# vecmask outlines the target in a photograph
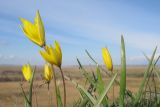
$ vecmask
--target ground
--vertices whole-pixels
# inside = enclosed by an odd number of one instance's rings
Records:
[[[28,88],[28,84],[24,79],[21,72],[21,67],[19,66],[0,66],[0,107],[15,107],[12,105],[18,105],[18,107],[23,107],[24,103],[24,98],[23,100],[22,94],[20,88],[20,83],[22,83],[24,88],[26,92]],[[47,85],[42,85],[42,87],[38,87],[42,84],[43,84],[42,75],[43,75],[43,71],[42,67],[36,67],[38,68],[36,72],[36,79],[34,83],[33,96],[33,107],[37,107],[36,103],[37,105],[38,103],[38,107],[46,107],[47,104],[48,106],[48,94]],[[146,68],[145,66],[128,66],[127,69],[127,88],[134,93],[137,92],[139,86],[143,78],[143,74]],[[82,85],[86,84],[85,83],[85,79],[82,75],[82,74],[79,70],[78,66],[69,66],[67,67],[63,67],[63,72],[64,70],[65,75],[70,76],[73,80]],[[66,81],[67,93],[67,107],[71,107],[78,99],[79,98],[79,94],[75,87],[74,86],[70,81]],[[59,73],[57,67],[55,70],[58,81],[59,81],[61,92],[63,92],[63,88],[60,74]],[[108,76],[102,71],[103,78],[105,82],[106,86],[110,77]],[[50,95],[54,96],[53,80],[50,84]],[[94,72],[94,66],[85,66],[85,67],[89,73],[92,71]],[[115,96],[118,96],[119,90],[118,84],[117,86],[115,83]],[[110,100],[112,100],[112,90],[111,88],[108,94]],[[118,71],[120,73],[119,67],[117,65],[114,69],[114,72]],[[55,105],[55,101],[53,96],[52,100]],[[119,75],[117,79],[118,81],[119,79]],[[105,67],[102,68],[105,69]],[[36,102],[37,99],[37,104]]]

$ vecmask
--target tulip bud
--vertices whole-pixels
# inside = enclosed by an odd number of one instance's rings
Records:
[[[50,82],[51,81],[53,77],[53,72],[55,71],[52,71],[52,69],[50,65],[46,64],[44,66],[44,79],[48,82]]]
[[[104,62],[106,66],[109,71],[112,71],[113,69],[112,59],[109,52],[107,48],[102,48],[102,55]]]
[[[30,65],[31,64],[25,64],[27,65],[23,65],[22,70],[23,75],[26,80],[29,81],[30,81],[30,80],[32,76],[32,69]]]

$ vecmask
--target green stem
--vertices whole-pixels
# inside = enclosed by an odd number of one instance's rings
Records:
[[[157,103],[157,89],[156,88],[158,87],[156,87],[155,74],[153,72],[152,76],[153,75],[152,79],[154,80],[152,80],[154,85],[155,99],[156,103]]]
[[[23,94],[24,99],[25,97],[25,102],[28,104],[26,105],[30,104],[30,103],[27,97],[21,84],[20,83],[20,87]]]
[[[113,96],[113,104],[114,102],[114,98],[115,100],[114,95],[114,82],[113,85],[112,91],[113,93],[112,92]]]
[[[55,98],[56,102],[56,107],[58,107],[58,103],[57,96],[58,95],[57,92],[57,88],[56,79],[55,72],[53,72],[53,77],[54,75],[53,79],[54,77],[54,85],[56,96]],[[52,66],[51,64],[52,72],[54,68],[53,69],[53,64]]]
[[[64,76],[63,72],[61,68],[62,67],[58,67],[60,68],[61,76],[62,74],[63,85],[64,89],[63,87],[64,91],[63,89],[64,93],[64,107],[66,107],[66,89]]]
[[[54,81],[54,85],[56,96],[55,98],[56,102],[56,107],[58,107],[58,103],[57,96],[58,96],[57,92],[57,88],[56,79],[55,72],[53,72],[53,75]],[[47,51],[46,46],[45,44],[42,48]],[[52,64],[50,64],[52,69],[52,72],[53,70],[54,69]]]
[[[38,107],[37,95],[37,91],[36,93],[37,90],[35,90],[35,94],[34,92],[35,96],[36,106]]]
[[[48,87],[48,101],[49,99],[48,103],[49,107],[51,107],[50,95],[49,84],[50,83],[47,83]]]
[[[114,103],[115,96],[114,91],[114,81],[113,83],[112,93],[113,101],[113,105]],[[113,70],[111,71],[112,75],[113,77],[114,75]]]

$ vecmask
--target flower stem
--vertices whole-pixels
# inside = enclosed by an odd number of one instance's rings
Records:
[[[38,92],[37,87],[35,87],[35,93],[34,91],[35,97],[36,107],[38,107],[37,94],[37,90]]]
[[[113,104],[114,102],[114,82],[113,85],[113,91],[112,89],[113,93]]]
[[[54,86],[56,95],[55,99],[56,103],[56,107],[58,107],[58,102],[57,98],[58,94],[57,95],[57,90],[56,77],[55,72],[53,72],[53,74],[54,82]],[[45,44],[42,48],[47,51],[46,46]],[[50,64],[52,69],[52,72],[53,70],[54,69],[52,64]]]
[[[55,99],[56,103],[56,107],[58,107],[58,102],[57,97],[58,93],[57,95],[57,89],[56,78],[55,73],[54,71],[53,74],[54,78],[53,76],[54,82],[54,86],[56,95]],[[52,70],[53,71],[54,67],[53,69],[53,65],[51,66]]]
[[[50,95],[49,84],[50,83],[47,83],[48,87],[48,101],[49,99],[48,103],[49,107],[51,107]]]
[[[114,103],[115,96],[114,93],[114,81],[113,83],[112,93],[113,101],[113,105]],[[112,73],[112,75],[114,75],[113,71],[111,71]]]
[[[63,85],[64,89],[63,87],[64,91],[63,89],[64,93],[64,107],[66,107],[66,89],[64,76],[63,72],[61,68],[62,67],[59,67],[62,77],[63,83]]]

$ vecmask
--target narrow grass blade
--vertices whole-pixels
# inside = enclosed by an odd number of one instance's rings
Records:
[[[59,86],[57,86],[57,97],[58,103],[58,107],[63,107],[63,105],[61,96]]]
[[[25,98],[24,100],[24,106],[27,107],[28,103]]]
[[[80,101],[78,105],[77,104],[73,107],[86,107],[91,106],[92,107],[93,105],[90,101],[89,99],[84,92],[79,90],[79,92],[81,96]],[[88,90],[89,93],[93,93],[91,92]]]
[[[148,78],[148,80],[146,84],[147,84],[148,84],[149,80],[149,79],[151,76],[152,74],[152,80],[154,88],[155,92],[154,90],[155,96],[155,103],[156,101],[155,105],[159,104],[157,102],[158,97],[157,94],[157,88],[155,79],[155,74],[156,74],[159,80],[160,78],[158,72],[155,67],[160,57],[159,55],[158,57],[155,61],[154,63],[153,61],[152,68],[150,74]],[[150,61],[150,59],[146,56],[148,55],[144,54],[147,60]],[[153,71],[156,73],[154,74]],[[146,85],[146,86],[147,86],[148,85]],[[146,88],[146,87],[145,86],[145,88]],[[146,92],[146,89],[145,90]]]
[[[86,96],[84,92],[79,90],[79,91],[81,95],[81,99],[79,100],[81,100],[78,107],[85,107],[90,101],[88,97]],[[93,105],[93,104],[92,103],[92,105]]]
[[[89,57],[96,65],[97,66],[96,71],[97,80],[96,84],[96,88],[98,92],[99,95],[103,92],[104,88],[104,84],[102,78],[102,76],[100,72],[100,67],[98,63],[96,61],[90,54],[86,49],[85,51]],[[107,107],[108,105],[107,100],[105,97],[102,102],[103,106],[103,107]]]
[[[101,95],[104,90],[104,84],[102,79],[102,75],[101,75],[99,67],[97,66],[96,72],[98,81],[97,82],[96,86],[98,86],[96,88],[98,92],[99,95]],[[108,106],[106,97],[104,97],[102,101],[103,107],[107,107]]]
[[[90,93],[85,90],[81,85],[77,84],[77,89],[85,94],[92,103],[93,104],[95,104],[96,101],[95,100],[90,94]]]
[[[94,107],[99,107],[102,101],[111,87],[114,82],[115,78],[117,77],[117,73],[116,73],[111,80],[108,85],[103,91],[102,94],[98,97],[98,101],[97,99],[95,106],[94,104]]]
[[[28,99],[30,103],[30,107],[32,107],[32,90],[34,78],[36,67],[35,67],[32,73],[32,77],[30,82],[29,93],[29,99]]]
[[[160,74],[156,69],[155,71],[157,78],[158,76],[159,82],[160,80]]]
[[[109,72],[104,69],[103,67],[99,66],[99,65],[96,61],[86,49],[85,51],[91,60],[100,68],[101,68],[101,70],[105,72],[108,76],[111,76]]]
[[[98,64],[90,54],[86,49],[85,51],[91,60],[97,65]]]
[[[91,55],[87,50],[85,50],[90,59],[100,68],[104,71],[105,71],[106,74],[110,76],[112,76],[110,74],[101,67],[99,65]],[[126,88],[126,92],[133,100],[135,96],[134,97],[131,93],[130,95],[130,91],[127,89]],[[119,85],[120,85],[119,80],[118,82],[115,78],[115,83]]]
[[[100,70],[97,66],[96,71],[96,73],[98,81],[97,80],[96,86],[98,87],[96,87],[99,94],[104,90],[104,84],[102,78],[102,76],[100,72]]]
[[[86,98],[82,100],[78,107],[85,107],[86,106],[88,102],[88,98]],[[76,105],[75,107],[77,107]]]
[[[120,92],[119,96],[120,94],[119,99],[120,99],[119,104],[120,107],[124,107],[124,101],[126,86],[126,60],[125,49],[125,45],[123,36],[121,36],[121,69],[120,84]]]
[[[21,84],[20,83],[20,87],[25,101],[25,106],[28,102],[29,105],[30,103],[27,97]]]
[[[92,104],[95,104],[96,100],[93,98],[89,92],[87,92],[87,90],[83,88],[84,87],[74,81],[70,78],[66,76],[65,75],[65,79],[71,81],[80,92],[81,94],[82,92],[85,96],[86,94],[86,96]]]
[[[145,93],[148,85],[150,92],[151,92],[151,89],[149,84],[148,84],[153,71],[155,72],[159,80],[160,80],[160,78],[158,72],[155,67],[160,57],[159,55],[158,57],[155,61],[154,63],[153,61],[152,67],[150,71],[149,75],[146,81],[147,81],[145,87],[145,91],[144,89]],[[148,61],[149,63],[150,60],[148,56],[144,53],[143,53],[146,58]],[[151,93],[150,94],[150,99],[151,97]],[[144,97],[145,99],[145,96]]]
[[[150,60],[147,68],[144,74],[144,78],[141,84],[137,94],[136,97],[134,104],[134,106],[138,106],[137,105],[143,93],[143,88],[144,90],[145,83],[147,79],[148,74],[151,69],[153,62],[154,58],[157,48],[157,46],[154,50],[154,51]]]
[[[155,71],[156,74],[159,80],[160,80],[160,75],[159,77],[160,74],[159,73],[155,68],[155,67],[158,62],[160,58],[160,56],[158,56],[158,57],[154,63],[153,65],[152,63],[152,68],[151,72],[152,70]],[[150,60],[148,56],[144,53],[143,53],[146,58],[148,61],[149,63]]]
[[[95,86],[96,85],[94,79],[92,79],[92,78],[83,67],[78,58],[77,57],[77,61],[79,65],[80,69],[84,76],[89,82],[91,84]]]

